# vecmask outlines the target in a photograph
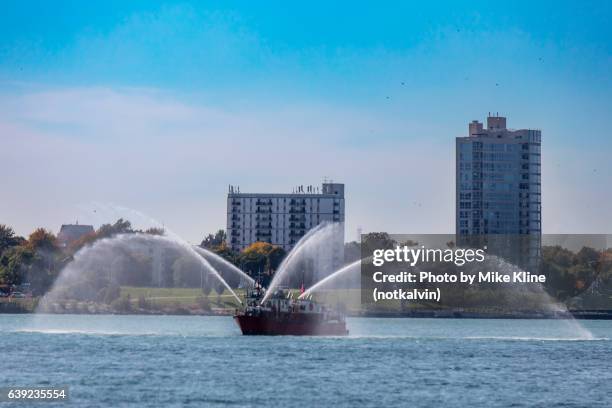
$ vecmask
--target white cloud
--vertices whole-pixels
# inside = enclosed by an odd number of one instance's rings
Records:
[[[346,184],[347,238],[353,239],[358,225],[366,231],[379,230],[401,233],[446,233],[454,230],[454,134],[427,134],[428,124],[408,122],[396,116],[323,104],[271,106],[211,107],[203,103],[188,103],[174,95],[152,89],[125,89],[97,87],[35,90],[0,97],[0,159],[7,169],[3,185],[10,198],[0,200],[1,222],[13,225],[24,235],[39,225],[57,230],[60,224],[78,218],[84,223],[92,216],[85,211],[88,202],[112,202],[140,210],[162,221],[170,228],[191,241],[197,241],[206,233],[225,226],[225,192],[228,184],[240,184],[243,191],[289,191],[297,184],[318,184],[325,175]],[[558,172],[548,166],[559,152],[551,148],[551,155],[545,155],[544,220],[553,232],[593,232],[589,228],[602,227],[602,214],[592,211],[586,215],[577,199],[562,200],[562,191],[575,191],[603,202],[610,194],[605,188],[595,194],[586,187],[579,189],[580,178],[571,179],[573,185],[566,187]],[[564,158],[564,166],[571,166],[581,175],[582,157]],[[605,206],[596,206],[597,211],[606,212]],[[601,173],[610,166],[602,164]]]

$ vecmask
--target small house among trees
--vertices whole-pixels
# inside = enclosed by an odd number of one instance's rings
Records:
[[[57,236],[57,242],[60,247],[64,248],[76,241],[87,235],[94,233],[94,229],[92,225],[81,225],[77,223],[75,224],[66,224],[62,225],[60,231]]]

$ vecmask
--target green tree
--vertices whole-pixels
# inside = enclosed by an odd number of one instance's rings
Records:
[[[32,250],[23,246],[16,246],[4,251],[0,257],[0,283],[8,285],[18,285],[26,281],[29,267],[34,259],[34,254]]]
[[[594,268],[597,267],[601,256],[601,253],[595,249],[588,247],[582,247],[580,251],[576,254],[575,259],[577,263]]]
[[[153,235],[162,236],[165,234],[165,230],[162,228],[155,227],[151,227],[144,231],[145,234]]]
[[[39,228],[32,232],[28,238],[28,247],[34,251],[50,251],[52,252],[57,250],[57,246],[56,239],[55,235],[49,231],[43,228]]]
[[[57,275],[57,268],[56,264],[60,254],[60,250],[57,244],[56,236],[51,232],[43,228],[38,228],[28,236],[27,247],[32,251],[34,255],[28,266],[25,281],[31,284],[32,291],[37,295],[42,295],[50,288]]]
[[[234,263],[232,264],[237,265],[238,258],[238,254],[234,251],[227,245],[225,241],[219,245],[213,248],[212,247],[212,252],[220,256],[229,262]]]
[[[130,221],[120,218],[113,224],[102,224],[96,232],[96,237],[97,239],[109,237],[119,234],[132,233],[134,232],[131,225]]]
[[[23,244],[24,239],[16,236],[14,230],[10,227],[0,223],[0,254],[6,249],[15,246]]]
[[[265,272],[266,261],[266,254],[265,245],[271,245],[266,243],[256,242],[243,250],[240,254],[240,260],[241,268],[246,271],[252,276],[257,276],[257,274]]]
[[[237,263],[241,269],[248,273],[252,277],[256,279],[260,279],[263,286],[267,285],[273,274],[280,265],[286,254],[286,252],[281,247],[265,242],[255,242],[243,250],[237,257]]]
[[[605,274],[608,269],[606,253],[589,247],[583,247],[577,254],[560,246],[544,246],[542,249],[542,255],[540,267],[540,272],[546,275],[547,279],[545,285],[547,291],[557,298],[563,300],[569,297],[576,296],[585,290],[603,273]]]
[[[267,254],[267,258],[266,265],[267,269],[275,271],[280,265],[286,254],[286,251],[282,247],[278,246],[273,246]]]
[[[224,230],[220,229],[214,234],[208,234],[202,241],[200,245],[202,248],[212,249],[221,245],[226,241],[226,234]]]
[[[103,224],[94,232],[86,235],[71,244],[69,250],[70,253],[75,253],[84,246],[89,245],[100,239],[107,238],[120,234],[126,234],[138,232],[143,232],[141,231],[136,231],[133,229],[130,221],[120,218],[113,224]],[[150,228],[144,232],[146,233],[156,235],[162,235],[160,233],[161,229],[157,228]]]
[[[57,276],[57,270],[55,264],[55,255],[43,251],[35,253],[26,270],[25,281],[29,283],[34,295],[44,295],[51,287]]]
[[[373,232],[364,235],[362,239],[362,244],[365,248],[364,253],[368,253],[370,254],[376,249],[390,249],[394,248],[397,244],[397,242],[391,238],[389,234],[385,232]]]
[[[357,260],[361,258],[361,247],[359,243],[355,241],[351,241],[344,244],[344,262],[348,264]]]

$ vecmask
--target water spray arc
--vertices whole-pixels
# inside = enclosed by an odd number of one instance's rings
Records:
[[[285,278],[289,277],[295,265],[309,255],[316,256],[316,251],[321,247],[329,247],[330,243],[341,227],[338,223],[325,222],[316,226],[307,232],[296,244],[282,262],[274,275],[272,281],[268,287],[266,293],[261,302],[265,302],[275,291]],[[313,255],[308,253],[313,251]]]
[[[363,260],[359,259],[337,270],[325,278],[319,281],[309,288],[302,293],[299,297],[300,299],[305,298],[312,293],[333,282],[349,272],[359,270],[361,269],[357,269],[361,264]]]
[[[89,273],[89,268],[93,265],[99,266],[110,263],[108,267],[108,275],[104,277],[109,283],[114,280],[112,268],[116,260],[108,251],[121,247],[142,244],[146,246],[150,244],[172,246],[185,250],[197,260],[207,272],[220,281],[223,285],[241,305],[241,300],[233,290],[210,263],[190,247],[187,249],[183,244],[169,237],[138,233],[122,234],[102,239],[82,248],[74,255],[72,260],[63,268],[51,289],[40,301],[37,311],[44,310],[47,302],[62,294],[65,289],[73,287],[75,283],[81,282],[85,274]]]
[[[199,246],[193,246],[196,252],[198,252],[202,257],[206,258],[208,257],[213,260],[219,262],[225,266],[234,273],[238,274],[243,280],[247,281],[249,286],[254,286],[256,281],[243,271],[222,257],[211,251],[206,249]]]
[[[136,217],[146,223],[164,231],[164,236],[172,240],[199,259],[202,259],[202,262],[206,268],[212,272],[213,276],[218,279],[241,305],[242,301],[213,266],[194,249],[194,246],[187,242],[175,233],[168,229],[167,229],[165,225],[141,212],[136,210],[112,204],[104,206],[97,204],[107,211],[109,210],[120,216],[124,216],[128,214],[130,218]]]

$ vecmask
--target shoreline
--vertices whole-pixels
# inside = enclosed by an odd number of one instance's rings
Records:
[[[571,319],[582,320],[612,320],[612,310],[590,310],[580,311],[576,310],[567,312],[551,313],[542,313],[538,312],[534,313],[518,312],[473,312],[451,311],[427,310],[418,310],[420,311],[402,312],[368,312],[352,314],[346,316],[355,317],[386,318],[435,318],[458,319],[498,319],[531,320],[535,319],[558,320]]]
[[[500,319],[517,320],[565,320],[569,319],[584,320],[612,320],[612,310],[571,311],[567,313],[546,314],[542,313],[488,313],[426,310],[416,312],[355,312],[347,313],[346,317],[373,318],[396,318],[421,319],[425,318],[444,319]],[[130,312],[122,311],[101,311],[97,313],[76,311],[74,310],[62,312],[37,312],[29,310],[16,309],[14,310],[0,310],[0,314],[30,314],[53,315],[129,315],[152,316],[209,316],[230,317],[234,315],[235,310],[227,309],[214,312],[187,310],[167,312],[139,310]]]

